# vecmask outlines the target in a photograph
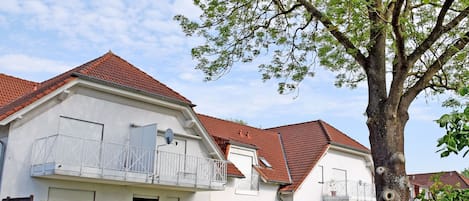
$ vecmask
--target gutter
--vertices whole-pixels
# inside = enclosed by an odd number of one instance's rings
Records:
[[[359,152],[366,154],[372,154],[368,151],[364,151],[363,149],[359,149],[354,147],[342,144],[334,142],[330,141],[332,142],[329,142],[329,144],[339,147],[348,149]]]

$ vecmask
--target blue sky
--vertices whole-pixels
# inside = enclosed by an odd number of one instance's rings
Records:
[[[301,85],[298,93],[283,95],[277,94],[277,86],[274,81],[262,82],[255,63],[235,66],[227,75],[216,81],[203,82],[203,74],[194,69],[195,64],[190,55],[190,48],[200,43],[200,39],[185,37],[172,17],[176,14],[184,14],[192,18],[197,17],[200,13],[189,0],[173,0],[91,1],[87,2],[78,0],[60,1],[45,0],[41,1],[28,1],[2,0],[0,7],[0,72],[34,81],[42,81],[73,67],[100,56],[110,50],[185,96],[197,105],[195,111],[222,118],[242,119],[251,125],[264,128],[313,120],[322,119],[365,145],[369,146],[367,129],[364,116],[367,100],[366,86],[362,85],[353,90],[334,87],[334,75],[318,66],[315,78],[306,79]],[[456,156],[441,159],[436,151],[436,141],[445,132],[433,121],[449,110],[440,107],[444,97],[428,97],[422,94],[410,108],[410,120],[406,128],[406,155],[408,172],[413,173],[447,170],[460,170],[469,167],[469,160]]]

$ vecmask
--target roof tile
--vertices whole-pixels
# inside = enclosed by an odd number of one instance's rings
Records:
[[[455,171],[450,171],[448,172],[431,173],[413,174],[409,174],[409,180],[411,184],[416,185],[423,187],[430,187],[434,182],[432,181],[432,177],[440,175],[440,181],[445,184],[455,186],[457,186],[463,189],[468,189],[469,187],[469,180],[462,175]]]
[[[317,120],[318,121],[313,121],[295,124],[276,127],[267,129],[268,130],[280,133],[282,138],[290,172],[293,182],[291,185],[285,186],[280,190],[284,191],[295,191],[301,184],[327,150],[330,144],[333,143],[341,145],[365,152],[369,152],[368,148],[362,145],[330,125],[323,121]]]
[[[258,156],[266,158],[272,166],[272,168],[261,166],[255,167],[265,179],[271,182],[286,183],[290,183],[290,179],[288,169],[282,149],[281,141],[278,134],[273,132],[268,131],[236,123],[204,115],[198,114],[199,119],[210,135],[212,135],[217,143],[223,151],[227,154],[226,143],[232,144],[237,143],[248,145],[256,148]]]
[[[40,83],[36,83],[0,74],[0,87],[7,89],[0,92],[0,120],[4,119],[35,101],[48,94],[72,80],[76,79],[76,76],[84,76],[132,89],[175,100],[192,106],[192,102],[181,95],[137,68],[123,59],[109,51],[104,55],[50,79]]]
[[[35,87],[38,83],[33,82],[0,73],[0,87],[1,91],[0,96],[0,107],[3,107],[5,105],[34,90]]]

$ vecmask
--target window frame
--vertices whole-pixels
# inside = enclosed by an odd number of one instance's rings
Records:
[[[260,175],[254,167],[259,165],[258,162],[257,150],[251,148],[241,147],[243,146],[230,145],[228,157],[227,156],[228,160],[230,160],[232,155],[237,155],[241,156],[250,157],[251,159],[251,171],[250,178],[237,178],[235,180],[235,194],[246,195],[258,195],[260,186]],[[238,188],[238,183],[245,179],[249,179],[250,187],[249,185],[249,190],[243,189]],[[236,166],[235,162],[233,164]]]

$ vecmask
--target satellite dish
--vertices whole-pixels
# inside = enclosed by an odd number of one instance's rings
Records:
[[[172,130],[173,129],[168,128],[165,132],[165,136],[166,142],[167,144],[171,144],[171,142],[172,142],[174,138],[174,134]]]

